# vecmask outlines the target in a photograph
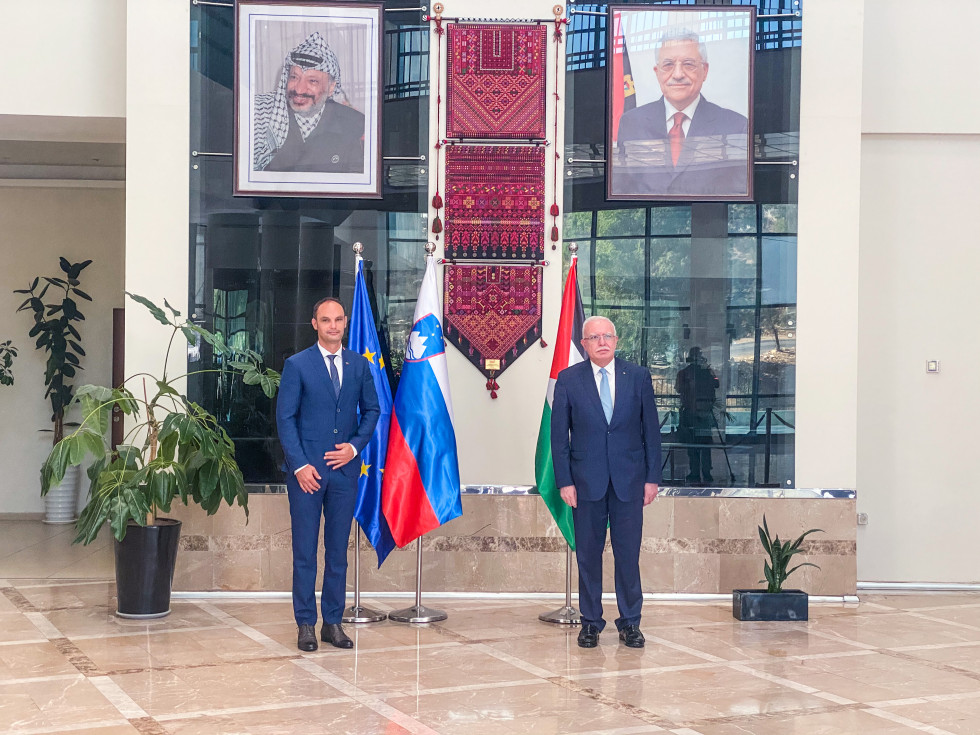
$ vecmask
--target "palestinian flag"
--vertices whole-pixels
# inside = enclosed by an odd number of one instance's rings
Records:
[[[577,256],[573,255],[565,284],[554,354],[536,449],[535,462],[535,473],[538,490],[570,547],[575,549],[572,509],[562,500],[555,479],[552,461],[551,440],[551,419],[556,379],[560,371],[585,359],[581,345],[584,316],[581,296],[577,281]]]

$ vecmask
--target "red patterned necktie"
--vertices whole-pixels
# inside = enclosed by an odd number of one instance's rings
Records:
[[[685,137],[682,124],[686,117],[683,112],[677,112],[672,116],[674,123],[668,133],[668,137],[670,144],[672,163],[676,166],[682,149]]]

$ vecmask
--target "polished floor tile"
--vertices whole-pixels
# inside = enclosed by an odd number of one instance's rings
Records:
[[[324,646],[314,653],[299,653],[289,599],[175,598],[168,618],[145,621],[116,618],[111,566],[94,576],[100,557],[71,555],[63,529],[0,523],[0,732],[15,735],[70,733],[77,735],[212,735],[289,733],[355,735],[638,735],[649,732],[682,735],[867,735],[977,735],[980,731],[980,593],[868,594],[857,604],[812,604],[808,623],[746,623],[733,620],[729,602],[661,602],[644,604],[642,627],[648,639],[645,649],[626,649],[609,625],[596,649],[579,649],[576,628],[541,623],[536,616],[556,607],[554,600],[425,598],[426,605],[447,611],[446,621],[418,627],[387,622],[346,628],[356,644],[351,652]],[[364,597],[363,604],[385,611],[408,606],[412,600]],[[58,575],[88,563],[94,566],[73,578]],[[47,563],[30,556],[52,551]]]

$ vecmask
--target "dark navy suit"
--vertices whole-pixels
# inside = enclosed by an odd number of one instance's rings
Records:
[[[645,483],[659,483],[661,467],[660,429],[655,398],[648,369],[617,358],[608,367],[615,371],[614,407],[611,420],[607,423],[601,404],[591,362],[587,360],[561,371],[556,382],[551,423],[551,436],[554,470],[558,488],[575,485],[578,505],[573,511],[579,579],[579,599],[583,623],[595,624],[601,631],[605,624],[602,618],[602,556],[608,523],[615,562],[615,586],[620,616],[616,621],[617,628],[639,624],[642,602],[639,561]]]
[[[297,624],[315,624],[317,619],[315,600],[318,540],[321,513],[324,519],[324,554],[325,564],[321,602],[323,623],[340,623],[346,596],[347,549],[357,494],[357,480],[361,469],[360,453],[371,438],[381,412],[372,376],[365,357],[346,349],[342,351],[343,365],[339,398],[336,394],[323,356],[315,344],[286,360],[282,374],[277,403],[277,429],[284,452],[292,530],[293,572],[293,605]],[[359,454],[338,470],[327,469],[323,453],[334,450],[337,443],[351,443]],[[309,463],[321,477],[319,489],[312,494],[301,491],[294,472]]]
[[[676,167],[671,160],[665,102],[663,98],[628,111],[621,117],[617,135],[617,149],[613,161],[613,189],[616,194],[717,196],[746,194],[748,187],[747,172],[748,120],[740,114],[710,102],[702,96],[694,113]]]

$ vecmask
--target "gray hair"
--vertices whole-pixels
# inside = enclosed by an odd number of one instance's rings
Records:
[[[583,336],[586,330],[586,326],[590,324],[598,321],[602,321],[606,322],[610,324],[612,328],[612,332],[613,336],[617,336],[615,324],[608,318],[600,315],[595,315],[587,318],[583,323]]]
[[[668,43],[687,42],[693,42],[697,44],[701,58],[704,63],[708,63],[708,58],[706,46],[700,38],[699,34],[687,28],[675,27],[668,29],[662,34],[657,42],[655,49],[655,58],[659,61],[659,55],[662,48]]]

